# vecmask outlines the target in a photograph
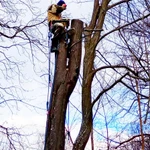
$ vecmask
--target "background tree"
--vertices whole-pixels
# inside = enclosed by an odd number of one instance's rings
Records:
[[[122,141],[123,139],[119,141],[115,137],[111,138],[110,127],[113,126],[113,129],[116,129],[116,134],[121,134],[129,129],[128,123],[138,120],[140,124],[140,133],[142,144],[142,149],[144,150],[143,123],[142,115],[147,114],[143,109],[148,108],[149,94],[149,77],[148,69],[149,65],[148,56],[149,51],[145,45],[149,44],[149,31],[145,30],[145,26],[149,25],[148,20],[150,15],[149,10],[149,2],[145,1],[123,0],[119,1],[101,0],[103,1],[94,0],[92,16],[90,21],[84,29],[84,40],[85,50],[83,54],[83,67],[81,99],[82,115],[81,127],[78,135],[73,145],[73,150],[84,150],[93,128],[97,128],[98,132],[102,132],[102,128],[106,126],[107,131],[102,133],[100,138],[103,138],[107,140],[107,150],[112,148],[112,143],[117,143]],[[114,127],[116,120],[118,124]],[[59,147],[58,143],[55,144]],[[99,124],[102,127],[98,127]],[[126,121],[130,119],[130,121]]]
[[[1,110],[0,115],[1,115],[0,130],[0,149],[10,149],[14,150],[19,149],[30,149],[35,148],[35,145],[29,144],[28,138],[34,133],[28,132],[29,128],[25,131],[26,128],[19,129],[14,126],[10,126],[7,116],[10,114],[17,114],[17,111],[21,111],[23,105],[37,110],[38,108],[32,103],[30,103],[31,99],[33,100],[33,98],[27,96],[31,88],[27,86],[28,82],[32,83],[33,82],[31,78],[28,78],[32,75],[30,74],[40,76],[44,74],[44,69],[46,73],[47,71],[45,67],[42,72],[38,65],[42,64],[47,58],[47,48],[46,39],[40,29],[44,29],[46,16],[42,14],[37,6],[39,2],[15,0],[1,0],[0,3],[0,83],[0,106]],[[7,122],[2,122],[3,118],[7,118]],[[18,121],[19,123],[25,119],[23,117],[22,120]],[[25,113],[28,114],[28,112]]]

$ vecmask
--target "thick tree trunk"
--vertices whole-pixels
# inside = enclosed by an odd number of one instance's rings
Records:
[[[50,109],[49,112],[47,120],[47,126],[45,146],[45,150],[64,150],[65,142],[65,120],[67,105],[70,96],[76,84],[78,78],[80,66],[81,58],[82,41],[81,43],[83,25],[82,21],[78,20],[72,20],[71,27],[76,29],[73,35],[71,35],[70,48],[69,46],[70,55],[68,63],[67,60],[67,47],[64,36],[62,36],[60,40],[59,51],[57,59],[55,76],[54,87],[52,92]],[[67,68],[68,65],[68,70]]]

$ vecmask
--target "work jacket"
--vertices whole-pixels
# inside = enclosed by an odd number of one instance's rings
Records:
[[[55,20],[61,20],[62,19],[61,16],[61,12],[65,9],[61,6],[59,6],[55,4],[52,4],[48,9],[48,22]]]

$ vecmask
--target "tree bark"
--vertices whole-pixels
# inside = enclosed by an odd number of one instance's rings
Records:
[[[94,75],[94,62],[96,47],[99,41],[101,30],[103,26],[105,17],[107,10],[109,2],[109,0],[103,0],[101,5],[100,7],[99,0],[94,0],[94,5],[92,19],[89,25],[89,26],[86,27],[86,31],[84,32],[85,36],[85,53],[83,65],[83,74],[82,93],[82,122],[80,130],[76,140],[74,144],[73,150],[84,150],[90,135],[92,128],[93,124],[92,113],[92,108],[91,91],[91,87]],[[99,30],[99,32],[94,32],[94,29]]]
[[[70,47],[67,48],[67,47],[64,35],[59,39],[59,51],[56,64],[56,70],[54,75],[55,77],[53,89],[51,99],[51,103],[47,120],[47,127],[45,141],[45,150],[64,150],[65,140],[65,120],[67,105],[70,96],[76,84],[78,78],[80,66],[81,58],[82,41],[81,43],[82,36],[83,22],[79,20],[72,20],[71,25],[71,27],[75,29],[74,33],[70,38]],[[68,59],[67,57],[67,53],[68,49],[70,51],[70,55]]]

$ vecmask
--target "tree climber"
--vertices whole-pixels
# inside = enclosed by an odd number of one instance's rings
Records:
[[[65,27],[67,27],[69,23],[69,20],[62,19],[61,15],[62,11],[64,11],[65,10],[67,6],[65,2],[62,0],[60,0],[57,4],[53,4],[50,6],[49,7],[47,13],[48,11],[48,24],[50,32],[51,32],[55,35],[54,36],[52,40],[52,44],[51,51],[54,52],[58,50],[57,48],[58,44],[58,39],[62,32],[63,30],[64,32]]]

